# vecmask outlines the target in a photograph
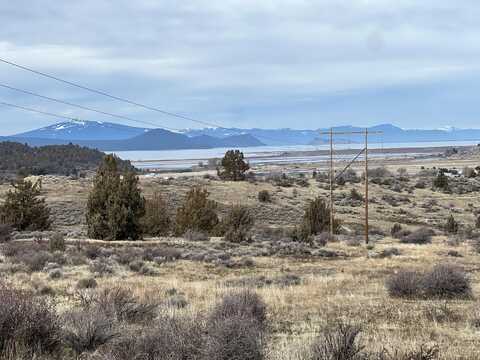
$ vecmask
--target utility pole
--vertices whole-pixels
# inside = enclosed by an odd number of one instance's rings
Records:
[[[329,166],[330,172],[329,177],[330,189],[330,197],[329,201],[330,207],[330,239],[333,239],[334,227],[334,200],[333,195],[334,183],[338,177],[340,177],[357,159],[364,151],[365,155],[365,226],[365,243],[369,244],[369,191],[368,168],[368,136],[376,134],[384,134],[380,131],[369,131],[367,127],[364,131],[354,131],[348,132],[344,131],[338,132],[334,132],[332,127],[328,132],[321,132],[318,134],[329,135],[330,149],[330,157]],[[333,136],[338,134],[347,135],[364,135],[365,146],[346,166],[335,178],[334,174],[334,167],[333,144]]]
[[[330,181],[330,239],[332,242],[334,235],[334,209],[333,188],[334,175],[333,154],[333,128],[330,128],[330,173],[329,171],[330,177],[329,175]]]
[[[369,192],[368,183],[369,185],[368,176],[368,128],[366,128],[365,131],[365,243],[368,244],[369,242]]]

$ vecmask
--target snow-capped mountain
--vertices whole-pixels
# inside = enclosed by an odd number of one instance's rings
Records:
[[[45,127],[27,132],[15,135],[15,137],[22,137],[44,139],[71,140],[121,140],[131,138],[142,134],[148,131],[150,129],[134,127],[106,122],[72,120],[69,121],[58,123]]]

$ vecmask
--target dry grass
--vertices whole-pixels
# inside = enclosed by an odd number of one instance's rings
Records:
[[[432,243],[423,245],[403,244],[396,239],[386,237],[375,241],[373,247],[349,246],[343,241],[327,244],[326,249],[346,253],[346,257],[332,258],[265,256],[254,257],[255,266],[231,267],[200,261],[182,260],[170,261],[159,264],[147,261],[157,272],[152,276],[145,276],[130,270],[127,266],[115,265],[114,274],[96,277],[99,289],[111,288],[119,285],[130,289],[142,300],[165,298],[172,287],[185,298],[188,305],[181,309],[172,307],[169,311],[190,314],[208,311],[223,295],[232,290],[232,286],[225,286],[225,281],[260,276],[271,278],[292,273],[302,279],[298,284],[287,286],[274,284],[255,288],[267,305],[267,317],[272,334],[268,344],[268,359],[290,360],[302,358],[303,352],[323,329],[336,320],[341,319],[363,326],[362,339],[367,349],[378,352],[381,348],[408,350],[427,344],[437,344],[440,350],[439,359],[480,359],[480,341],[478,325],[478,300],[480,296],[480,255],[475,252],[468,241],[461,242],[454,248],[462,257],[448,257],[449,246],[444,235],[433,236]],[[204,179],[176,179],[168,185],[159,185],[158,179],[142,178],[142,185],[148,197],[159,189],[172,204],[178,204],[192,184],[201,184],[207,187],[213,199],[221,203],[220,210],[235,204],[250,206],[255,212],[257,224],[278,227],[292,226],[292,219],[299,218],[306,200],[327,193],[310,178],[311,187],[278,188],[269,183],[221,182]],[[394,207],[379,201],[373,204],[371,210],[371,224],[387,232],[395,222],[401,222],[403,227],[413,229],[416,225],[402,223],[398,218],[402,212],[407,212],[404,218],[435,225],[454,209],[458,209],[455,218],[464,224],[473,224],[474,217],[467,204],[477,205],[479,194],[453,195],[432,192],[428,189],[416,189],[413,194],[393,192],[383,186],[372,185],[371,194],[379,200],[387,193],[408,198],[410,202]],[[415,300],[395,299],[388,296],[385,286],[386,277],[401,269],[426,271],[438,263],[454,263],[465,269],[472,282],[473,300]],[[78,281],[92,276],[88,265],[63,265],[63,276],[59,279],[51,279],[46,271],[30,273],[25,271],[4,272],[7,279],[18,287],[36,291],[42,284],[51,288],[57,301],[57,307],[62,313],[77,303],[76,286]],[[79,209],[84,206],[90,181],[45,178],[44,189],[49,204],[62,204],[68,202]],[[160,243],[173,246],[212,248],[219,244],[217,238],[207,242],[191,242],[175,238],[155,238],[140,243],[110,242],[107,246],[149,246]],[[348,227],[354,228],[362,223],[363,208],[345,206],[338,206],[338,213]],[[257,197],[259,190],[268,190],[272,197],[272,203],[259,203]],[[400,249],[400,255],[383,258],[374,255],[393,247]],[[438,212],[433,212],[419,206],[432,198],[438,202]],[[70,231],[82,231],[82,225],[57,224],[58,228]],[[347,185],[336,191],[348,194],[353,186],[361,192],[361,184]],[[409,174],[419,170],[419,164],[407,164]],[[71,236],[67,239],[68,248],[74,247],[77,239]],[[105,242],[86,241],[106,246]],[[5,186],[0,186],[0,195],[5,191]],[[8,259],[4,259],[2,266],[8,266]]]

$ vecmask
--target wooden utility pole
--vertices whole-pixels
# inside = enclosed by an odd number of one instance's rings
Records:
[[[330,177],[329,175],[330,181],[330,239],[332,242],[334,235],[334,208],[333,189],[334,175],[333,154],[333,128],[331,128],[330,131]]]
[[[369,186],[368,177],[368,128],[366,128],[365,131],[365,243],[368,244],[369,240],[369,189],[368,184]]]
[[[329,201],[330,207],[330,238],[333,239],[334,227],[334,200],[333,195],[334,183],[336,179],[334,175],[334,167],[333,144],[333,136],[338,134],[347,135],[364,135],[365,139],[365,146],[347,165],[339,174],[340,177],[364,151],[365,153],[365,243],[368,244],[369,240],[369,191],[368,168],[368,136],[375,134],[384,134],[380,131],[369,131],[367,127],[364,131],[338,132],[334,132],[332,127],[329,132],[320,132],[320,134],[329,135],[330,145],[330,157],[329,166],[330,172],[329,176],[330,190],[330,197]]]

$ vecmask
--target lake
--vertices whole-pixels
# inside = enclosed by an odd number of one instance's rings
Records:
[[[131,160],[137,168],[170,170],[187,169],[198,164],[200,162],[206,163],[209,159],[222,157],[229,148],[214,148],[210,149],[194,149],[172,150],[146,151],[119,151],[113,152],[119,157],[126,160]],[[237,148],[242,151],[251,164],[262,163],[296,163],[320,161],[325,159],[326,155],[281,157],[281,154],[286,152],[303,151],[329,150],[329,144],[324,145],[310,145],[266,146]],[[418,148],[425,147],[466,146],[475,145],[479,142],[473,141],[446,141],[441,142],[422,142],[400,143],[375,143],[369,144],[369,148],[373,149],[392,148],[397,149],[414,147]],[[354,143],[350,144],[335,144],[333,149],[362,149],[365,144],[359,143]],[[389,153],[388,157],[402,156],[406,156],[406,153]],[[372,157],[377,156],[381,156],[381,154],[372,154]],[[338,155],[335,159],[339,159]]]

